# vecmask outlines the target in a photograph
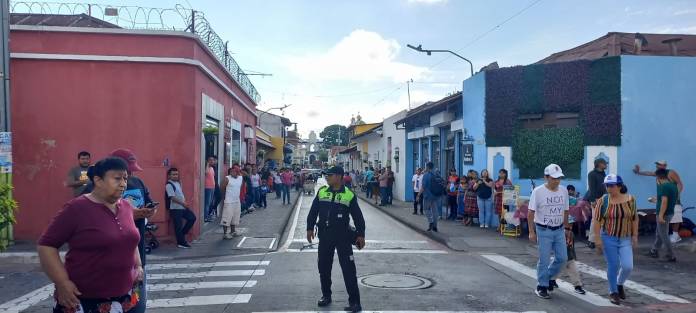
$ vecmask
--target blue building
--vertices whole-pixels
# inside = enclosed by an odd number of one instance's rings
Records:
[[[501,168],[510,170],[512,182],[521,186],[523,195],[530,193],[533,184],[543,184],[543,167],[551,162],[561,164],[567,177],[564,184],[573,184],[583,195],[587,188],[587,174],[593,167],[594,159],[602,158],[608,161],[608,172],[619,174],[623,177],[631,193],[637,197],[640,209],[653,207],[646,199],[656,193],[654,179],[633,174],[634,165],[640,165],[642,170],[654,169],[654,161],[664,160],[680,174],[685,186],[682,198],[685,207],[696,205],[696,123],[692,120],[696,114],[696,36],[643,34],[644,41],[633,34],[611,33],[603,37],[573,49],[558,53],[532,65],[483,71],[464,81],[461,97],[461,115],[455,114],[456,110],[439,105],[424,106],[433,116],[441,112],[453,112],[448,124],[438,124],[441,137],[445,128],[457,133],[456,143],[471,145],[472,162],[454,164],[460,174],[469,169],[488,169],[494,177]],[[411,144],[407,146],[407,156],[412,156],[414,165],[422,165],[425,157],[432,155],[433,130],[420,134],[429,127],[425,118],[415,115],[405,123]],[[443,142],[435,142],[439,149],[442,160]]]

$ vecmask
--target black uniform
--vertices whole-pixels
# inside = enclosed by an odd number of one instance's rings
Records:
[[[323,297],[331,298],[331,274],[335,249],[337,251],[350,304],[360,304],[360,298],[352,247],[354,240],[349,221],[352,216],[358,237],[364,237],[365,231],[365,222],[361,211],[357,203],[357,196],[348,188],[342,186],[339,191],[332,191],[330,187],[323,187],[319,189],[311,207],[307,220],[307,231],[314,230],[315,224],[317,225],[319,242],[318,253],[318,266]]]

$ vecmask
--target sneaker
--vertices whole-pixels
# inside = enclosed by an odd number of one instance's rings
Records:
[[[611,303],[616,305],[620,305],[620,299],[618,293],[611,293],[609,296],[610,301]]]
[[[546,287],[538,286],[535,291],[536,295],[541,298],[546,299],[550,299],[550,297],[549,295]]]
[[[228,240],[234,239],[232,238],[234,237],[232,233],[226,233],[223,237],[223,239]]]
[[[618,292],[619,298],[625,300],[626,298],[625,290],[623,285],[617,285],[618,289]]]
[[[595,249],[596,246],[594,242],[590,242],[587,244],[590,249]]]
[[[667,258],[663,261],[670,263],[676,263],[677,261],[676,257],[672,256],[673,257]]]
[[[484,228],[486,226],[482,224],[481,223],[480,228]]]
[[[681,237],[676,233],[673,233],[671,237],[670,235],[670,241],[672,244],[679,243],[677,242],[681,241]]]
[[[550,292],[554,290],[554,288],[559,289],[560,289],[558,285],[555,280],[550,280],[549,283],[548,291]]]
[[[659,254],[658,251],[654,250],[651,249],[647,255],[648,256],[654,258],[659,258]]]
[[[583,288],[582,286],[575,286],[575,292],[579,294],[583,294],[582,295],[586,294],[586,292]]]
[[[181,243],[177,245],[178,248],[185,249],[190,249],[191,247],[192,246],[188,243],[184,242],[185,243]]]

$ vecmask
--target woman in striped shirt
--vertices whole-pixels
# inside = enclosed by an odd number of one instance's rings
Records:
[[[638,228],[639,220],[637,215],[636,202],[635,198],[627,193],[627,188],[623,183],[621,177],[614,174],[605,176],[604,183],[607,189],[607,194],[597,200],[594,210],[594,232],[597,239],[601,235],[601,240],[596,243],[598,252],[604,251],[604,256],[607,263],[607,277],[611,302],[618,305],[621,299],[627,299],[623,286],[633,268],[633,247],[637,245],[638,239]]]

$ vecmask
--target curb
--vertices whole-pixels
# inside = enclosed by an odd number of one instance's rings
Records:
[[[359,198],[367,203],[371,206],[377,209],[398,221],[406,226],[419,233],[439,243],[444,245],[451,250],[461,252],[466,252],[469,250],[461,249],[457,249],[453,247],[450,243],[448,239],[438,233],[433,232],[429,232],[423,229],[423,227],[412,222],[379,206],[375,205],[368,199],[361,195],[358,195]]]
[[[296,208],[297,204],[302,196],[300,192],[295,198],[291,207],[294,208],[286,213],[285,221],[278,232],[276,233],[278,238],[275,243],[273,249],[269,249],[269,251],[277,251],[281,245],[285,236],[285,232],[295,212],[295,209],[299,210],[302,208]]]

